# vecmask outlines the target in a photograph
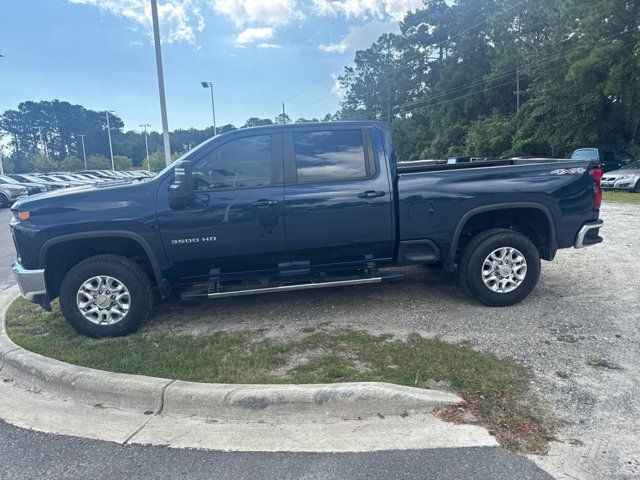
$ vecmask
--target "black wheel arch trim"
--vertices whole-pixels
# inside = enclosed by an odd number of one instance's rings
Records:
[[[102,230],[100,231],[82,232],[58,236],[47,240],[42,246],[39,257],[39,265],[44,268],[48,252],[51,247],[58,244],[76,240],[82,240],[94,238],[113,237],[126,238],[134,241],[140,245],[146,254],[153,271],[154,276],[162,296],[165,297],[169,295],[171,288],[169,283],[162,273],[162,269],[155,253],[150,244],[140,235],[131,231],[119,230]]]
[[[543,212],[547,218],[549,229],[549,254],[551,259],[554,257],[557,250],[557,229],[554,216],[548,206],[542,203],[534,202],[509,202],[478,207],[470,210],[464,214],[458,223],[454,233],[447,258],[443,262],[446,269],[451,270],[455,270],[455,259],[458,243],[463,230],[469,219],[475,215],[491,211],[508,209],[527,208],[536,209]]]

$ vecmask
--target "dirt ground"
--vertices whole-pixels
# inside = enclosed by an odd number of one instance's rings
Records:
[[[607,203],[602,210],[604,243],[587,249],[560,251],[554,263],[544,262],[539,285],[532,295],[519,305],[501,309],[480,306],[462,293],[453,276],[439,270],[415,267],[405,269],[406,279],[397,283],[305,291],[185,303],[167,302],[158,306],[143,331],[168,330],[196,335],[219,330],[258,329],[277,337],[295,337],[310,327],[328,330],[346,326],[375,333],[389,333],[403,338],[414,332],[451,341],[468,341],[478,349],[512,357],[533,369],[536,375],[533,388],[566,424],[559,431],[559,442],[553,442],[548,456],[535,459],[540,465],[559,478],[640,478],[640,283],[640,205]]]

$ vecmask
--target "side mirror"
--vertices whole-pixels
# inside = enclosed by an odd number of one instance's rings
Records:
[[[174,171],[174,182],[169,188],[169,206],[173,209],[185,208],[193,193],[193,189],[192,166],[190,161],[184,160],[177,165]]]

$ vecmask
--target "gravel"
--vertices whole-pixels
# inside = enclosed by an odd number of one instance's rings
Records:
[[[437,336],[450,341],[468,341],[479,349],[514,358],[533,369],[535,376],[532,387],[566,424],[559,431],[560,442],[553,442],[549,456],[535,460],[558,477],[601,478],[632,478],[640,475],[640,355],[640,206],[608,203],[602,209],[604,243],[584,250],[561,250],[554,262],[544,262],[539,285],[532,295],[519,305],[506,308],[487,308],[464,296],[452,275],[437,269],[415,267],[403,269],[407,279],[397,283],[305,291],[204,301],[168,302],[161,305],[144,328],[145,332],[170,330],[177,333],[202,334],[221,330],[256,329],[271,337],[293,338],[312,328],[326,330],[342,327],[392,334],[404,338],[413,331],[429,337]]]

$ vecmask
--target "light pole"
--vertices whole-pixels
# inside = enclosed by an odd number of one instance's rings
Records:
[[[84,137],[87,135],[82,134],[78,136],[82,137],[81,138],[83,155],[85,171],[86,170],[88,169],[87,164],[87,160],[86,155]]]
[[[153,29],[156,59],[159,94],[161,111],[163,134],[165,161],[167,166],[171,163],[171,155],[166,107],[165,96],[164,82],[161,51],[161,43],[159,31],[159,26],[157,4],[157,0],[151,0],[151,5]]]
[[[145,144],[146,152],[146,158],[148,170],[149,172],[151,171],[150,166],[149,154],[148,143],[148,138],[147,127],[148,127],[152,126],[149,124],[143,124],[138,126],[143,127],[144,127]]]
[[[202,81],[201,84],[203,88],[209,88],[210,90],[211,96],[211,100],[213,119],[214,136],[218,135],[217,134],[216,122],[215,109],[214,97],[213,90],[213,86],[212,82],[208,81]]]
[[[112,171],[114,171],[115,170],[113,153],[111,133],[109,119],[109,113],[112,111],[106,111],[105,113],[106,117],[106,121],[108,134],[109,145],[110,151],[110,156]]]

